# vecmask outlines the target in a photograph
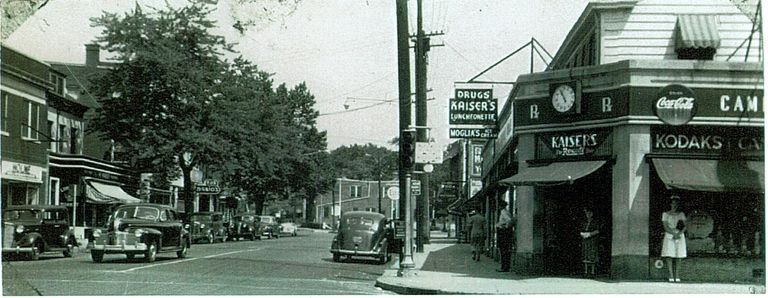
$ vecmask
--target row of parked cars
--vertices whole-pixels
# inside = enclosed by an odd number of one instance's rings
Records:
[[[110,217],[105,227],[87,229],[85,233],[93,262],[101,262],[105,254],[124,254],[130,259],[141,254],[146,262],[154,261],[157,253],[175,252],[180,259],[186,257],[187,251],[193,242],[209,242],[246,239],[278,238],[282,232],[292,236],[296,235],[297,226],[291,223],[279,224],[275,217],[245,213],[236,215],[229,221],[225,221],[222,214],[218,212],[200,212],[191,214],[187,225],[171,206],[147,203],[120,205]],[[10,206],[3,210],[2,251],[4,255],[10,253],[27,255],[31,259],[36,261],[41,253],[61,251],[65,257],[72,257],[74,249],[78,244],[69,223],[67,208],[62,206],[39,205]]]

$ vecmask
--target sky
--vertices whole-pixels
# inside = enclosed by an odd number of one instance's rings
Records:
[[[218,8],[211,17],[220,26],[214,32],[237,44],[236,48],[241,55],[272,75],[276,84],[285,83],[290,88],[304,81],[316,98],[316,108],[319,112],[318,129],[327,131],[329,150],[346,145],[370,143],[396,150],[389,142],[398,134],[398,92],[395,0],[219,0]],[[508,84],[469,84],[465,82],[535,38],[553,56],[589,1],[581,0],[423,0],[423,27],[426,32],[440,32],[444,34],[432,37],[433,46],[429,53],[428,68],[428,124],[431,138],[442,147],[455,140],[448,138],[448,102],[456,88],[492,88],[501,108],[512,87]],[[143,7],[164,7],[165,0],[52,0],[14,32],[4,44],[40,60],[70,63],[85,63],[84,44],[92,42],[102,29],[91,27],[89,19],[107,12],[125,12],[135,8],[136,2]],[[485,81],[508,82],[530,71],[530,49],[525,49],[477,79]],[[416,33],[416,1],[409,0],[409,32]],[[547,66],[536,57],[533,70],[542,71]],[[239,21],[247,26],[243,34],[231,26]],[[173,5],[182,5],[184,0],[168,0]],[[102,62],[110,56],[102,52]]]

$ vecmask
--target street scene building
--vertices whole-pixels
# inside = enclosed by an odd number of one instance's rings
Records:
[[[487,191],[481,201],[510,200],[517,215],[515,266],[517,270],[547,275],[572,275],[581,272],[578,225],[584,208],[591,209],[604,226],[599,239],[600,261],[598,271],[614,279],[663,279],[668,273],[661,256],[662,212],[669,210],[669,196],[678,195],[688,220],[688,257],[685,261],[685,275],[689,280],[707,281],[750,280],[764,275],[764,146],[763,67],[759,56],[742,45],[758,37],[748,16],[726,1],[702,1],[671,6],[661,1],[596,2],[589,4],[571,30],[546,71],[520,76],[501,115],[502,134],[491,149],[485,151],[484,159],[495,161],[484,173]]]

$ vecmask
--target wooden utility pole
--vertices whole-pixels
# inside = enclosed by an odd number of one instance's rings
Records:
[[[426,34],[423,29],[422,24],[422,0],[417,0],[417,29],[415,43],[415,78],[416,84],[415,88],[416,98],[416,116],[417,142],[429,142],[429,131],[427,125],[428,110],[427,107],[427,76],[428,52],[432,46],[430,43],[430,36],[439,35],[444,34],[440,32]],[[416,176],[421,182],[421,187],[420,196],[417,201],[417,237],[416,246],[417,252],[423,252],[424,244],[429,244],[430,230],[430,174],[423,172],[421,167],[416,168],[422,172]]]

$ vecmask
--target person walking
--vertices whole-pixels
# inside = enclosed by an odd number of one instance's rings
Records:
[[[480,256],[482,252],[484,247],[485,236],[485,229],[486,221],[484,217],[478,213],[479,212],[475,210],[470,213],[471,215],[468,221],[469,234],[472,247],[472,251],[473,255],[472,259],[476,261],[480,261]]]
[[[584,212],[585,216],[580,228],[580,234],[582,238],[582,262],[584,266],[584,276],[595,276],[596,267],[599,261],[599,243],[600,225],[594,218],[594,211],[588,208],[584,208]]]
[[[496,225],[497,235],[497,241],[500,257],[501,268],[496,270],[498,272],[510,272],[512,250],[515,240],[514,230],[515,228],[516,220],[512,215],[508,207],[508,204],[504,201],[500,201],[499,207],[501,208],[498,221]]]
[[[684,233],[686,229],[685,225],[686,217],[684,213],[678,210],[680,197],[673,194],[670,198],[670,209],[662,214],[662,221],[664,232],[661,257],[666,258],[669,275],[669,282],[680,282],[679,271],[679,266],[683,258],[687,258],[687,252],[686,241]]]

